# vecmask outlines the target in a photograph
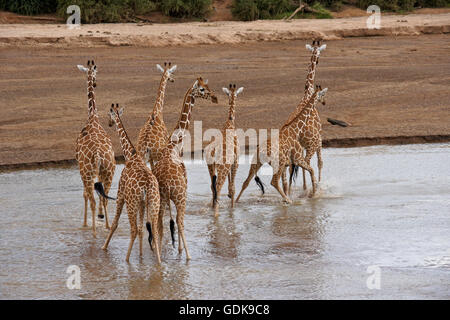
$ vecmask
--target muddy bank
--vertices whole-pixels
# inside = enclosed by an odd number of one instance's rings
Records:
[[[150,23],[126,24],[105,24],[83,25],[77,29],[70,29],[64,24],[53,25],[49,24],[6,24],[0,25],[0,46],[27,47],[58,47],[62,48],[83,47],[133,46],[142,47],[190,46],[205,44],[237,44],[267,41],[297,40],[319,38],[326,40],[334,40],[352,37],[414,35],[429,34],[445,34],[450,32],[450,12],[440,14],[382,15],[380,29],[368,29],[366,23],[368,17],[358,17],[334,19],[301,19],[288,21],[276,20],[262,20],[250,22],[225,21],[209,22],[195,22],[179,24],[154,24]]]

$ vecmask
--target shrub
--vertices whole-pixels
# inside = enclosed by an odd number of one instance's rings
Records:
[[[272,19],[280,19],[292,13],[298,6],[298,2],[290,0],[235,0],[233,5],[232,12],[233,16],[240,20]],[[318,1],[304,1],[307,3],[313,3],[309,6],[318,13],[306,13],[301,15],[301,17],[308,18],[333,18],[329,11],[324,8]]]
[[[292,1],[288,0],[235,0],[232,9],[232,15],[241,20],[245,20],[245,21],[261,19],[266,19],[279,17],[282,14],[286,14],[295,10],[296,6]]]
[[[99,23],[122,22],[133,20],[134,16],[137,14],[144,14],[157,8],[155,2],[147,0],[102,0],[98,1],[94,0],[58,0],[58,6],[57,11],[60,16],[67,17],[66,8],[71,5],[78,5],[81,10],[81,19],[82,23]]]
[[[33,15],[47,13],[51,13],[56,11],[57,0],[0,0],[0,9],[13,12],[20,14],[27,15]]]
[[[450,0],[388,0],[358,0],[357,4],[360,8],[365,9],[370,5],[374,4],[379,6],[381,10],[396,11],[409,11],[414,9],[414,7],[445,7],[450,5]]]
[[[211,8],[212,0],[160,0],[158,4],[163,14],[174,17],[183,18],[187,18],[194,17],[199,18],[203,17],[208,14]]]

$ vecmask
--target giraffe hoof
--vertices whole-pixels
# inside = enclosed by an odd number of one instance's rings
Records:
[[[228,198],[230,198],[231,200],[232,197],[229,193],[228,196],[227,194]]]
[[[98,218],[103,219],[104,217],[104,215],[102,214],[98,214]]]

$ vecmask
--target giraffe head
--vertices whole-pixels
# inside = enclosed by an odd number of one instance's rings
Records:
[[[324,105],[325,105],[325,101],[324,98],[328,90],[328,88],[326,88],[322,89],[321,85],[316,85],[315,87],[315,91],[313,96],[315,100],[313,101],[319,101]]]
[[[176,69],[177,68],[177,64],[172,66],[171,62],[164,62],[164,69],[161,65],[157,64],[156,65],[157,69],[166,77],[167,77],[168,81],[173,82],[174,82],[172,75]]]
[[[120,117],[123,113],[123,107],[119,107],[119,104],[117,103],[116,102],[115,106],[113,102],[109,111],[109,126],[112,127],[115,123],[116,125],[119,123],[120,119]]]
[[[209,100],[214,103],[218,103],[218,100],[214,92],[209,88],[207,79],[205,80],[204,81],[202,77],[199,77],[195,82],[192,87],[192,89],[191,93],[195,98],[199,97],[204,99]]]
[[[237,89],[236,84],[229,84],[229,88],[222,88],[223,92],[229,97],[230,102],[233,100],[243,91],[244,87],[241,87]]]
[[[313,41],[312,45],[306,44],[306,49],[310,50],[312,53],[311,62],[315,62],[317,65],[321,51],[325,50],[326,46],[326,44],[320,45],[320,40],[313,40]]]
[[[92,86],[95,87],[96,87],[96,79],[97,67],[94,61],[95,60],[88,60],[87,64],[87,68],[82,65],[77,65],[78,69],[83,72],[87,73],[88,81],[88,83],[92,82]]]
[[[326,105],[325,94],[327,92],[328,88],[326,88],[322,90],[322,88],[320,84],[315,86],[317,88],[314,90],[319,92],[324,91],[323,94],[319,95],[318,98],[318,102],[322,103],[322,105]]]

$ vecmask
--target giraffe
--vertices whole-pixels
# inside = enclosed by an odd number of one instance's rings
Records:
[[[310,159],[315,152],[317,155],[319,178],[317,179],[321,182],[321,173],[323,165],[323,162],[321,154],[322,147],[321,134],[321,124],[319,115],[317,109],[313,107],[312,114],[312,125],[306,130],[304,135],[298,137],[301,145],[306,151],[306,158],[309,164]],[[293,118],[300,113],[314,92],[314,82],[316,70],[321,52],[326,49],[326,44],[321,45],[319,40],[314,40],[312,46],[307,43],[306,48],[312,52],[310,65],[309,66],[304,95],[302,99],[294,111],[290,115],[285,123],[291,122]],[[290,166],[289,193],[291,192],[291,186],[298,167]],[[306,190],[305,172],[303,168],[303,189]],[[325,101],[322,97],[321,102],[325,106]],[[310,153],[308,156],[308,149]]]
[[[307,44],[305,48],[312,52],[307,74],[306,78],[304,94],[300,102],[294,111],[290,115],[288,119],[285,123],[289,122],[291,120],[300,112],[311,97],[314,92],[314,83],[317,65],[320,54],[326,47],[326,45],[319,46],[321,42],[314,40],[312,46]],[[265,163],[260,163],[261,159],[259,156],[260,152],[260,146],[258,145],[252,159],[257,159],[251,165],[249,173],[247,178],[244,182],[240,192],[236,200],[237,203],[243,192],[247,187],[254,175],[255,177],[255,181],[264,194],[264,186],[257,174],[258,170]],[[286,174],[284,171],[281,176],[283,184],[283,189],[285,193],[290,193],[293,178],[296,171],[294,166],[291,166],[289,184],[289,189],[287,185]],[[270,138],[268,138],[265,144],[266,150],[270,150],[272,144]],[[303,187],[306,188],[305,173],[303,169]],[[324,95],[320,100],[325,105]]]
[[[161,71],[162,75],[156,101],[154,107],[142,129],[140,130],[138,139],[137,148],[138,152],[143,158],[149,148],[150,151],[149,156],[149,161],[152,169],[154,169],[154,164],[161,158],[162,152],[167,142],[168,136],[168,132],[164,122],[162,113],[163,109],[166,86],[168,81],[174,82],[172,76],[177,67],[176,65],[172,66],[171,62],[164,62],[164,68],[157,64],[156,66],[159,71]]]
[[[187,178],[186,169],[180,154],[182,147],[184,134],[188,129],[196,97],[209,100],[214,103],[218,102],[217,98],[214,93],[207,84],[207,81],[199,77],[187,91],[185,95],[179,120],[163,151],[162,157],[155,165],[154,173],[159,183],[159,188],[161,201],[158,224],[160,244],[163,236],[162,222],[166,206],[168,206],[170,212],[170,201],[173,202],[177,210],[176,221],[178,229],[178,249],[180,255],[184,247],[187,261],[190,257],[184,233],[184,217],[186,205],[187,191]]]
[[[236,84],[230,84],[228,88],[223,88],[223,92],[229,97],[229,110],[227,119],[222,130],[222,146],[218,146],[212,143],[205,148],[206,159],[211,180],[211,188],[213,195],[212,204],[217,216],[218,213],[218,199],[220,195],[221,189],[224,184],[227,177],[228,177],[228,196],[231,200],[231,207],[234,207],[234,201],[235,187],[234,183],[236,174],[238,167],[239,145],[235,129],[235,119],[236,97],[244,90],[243,86],[236,90]],[[218,154],[215,153],[222,153],[222,156]]]
[[[108,194],[114,174],[115,168],[115,159],[113,150],[111,140],[103,128],[100,123],[96,106],[94,89],[96,86],[96,77],[97,67],[94,60],[87,61],[87,68],[81,65],[77,65],[78,69],[83,72],[87,73],[88,116],[87,124],[81,131],[76,141],[76,159],[79,165],[80,174],[84,185],[84,221],[83,226],[87,227],[87,220],[88,202],[89,200],[92,213],[92,224],[93,236],[96,237],[95,214],[96,204],[93,191],[94,181],[96,178],[104,184],[105,193]],[[107,209],[107,198],[100,198],[98,218],[103,218],[102,208],[104,210],[105,226],[108,230],[109,228]]]
[[[311,121],[312,114],[312,110],[317,103],[326,93],[328,89],[326,88],[322,90],[320,86],[316,86],[316,90],[300,113],[289,122],[283,125],[279,133],[278,143],[273,143],[270,139],[267,143],[266,153],[262,152],[257,154],[258,159],[256,164],[252,164],[249,175],[243,186],[238,198],[247,187],[251,179],[256,173],[262,165],[263,161],[268,162],[274,170],[271,182],[271,184],[280,194],[286,203],[292,203],[285,191],[280,188],[279,184],[279,180],[285,169],[290,163],[301,167],[309,172],[313,189],[310,196],[313,196],[316,190],[316,182],[313,169],[306,161],[303,157],[303,151],[297,137],[304,131]]]
[[[144,215],[146,215],[146,224],[149,234],[149,242],[152,249],[154,244],[158,263],[161,263],[158,231],[157,226],[160,201],[159,188],[158,183],[150,168],[146,166],[145,161],[135,149],[126,132],[120,117],[123,112],[123,108],[119,109],[119,105],[112,104],[109,114],[110,118],[109,125],[112,126],[115,124],[120,140],[121,145],[125,159],[125,167],[121,174],[117,198],[116,214],[113,221],[111,229],[105,242],[102,249],[106,251],[112,236],[117,228],[120,216],[122,212],[124,204],[126,204],[130,227],[130,241],[126,257],[126,261],[128,262],[136,236],[139,236],[139,251],[141,257],[143,252],[142,246],[143,234]],[[100,195],[103,195],[101,183],[96,185],[96,189]],[[139,222],[137,221],[139,211]]]

